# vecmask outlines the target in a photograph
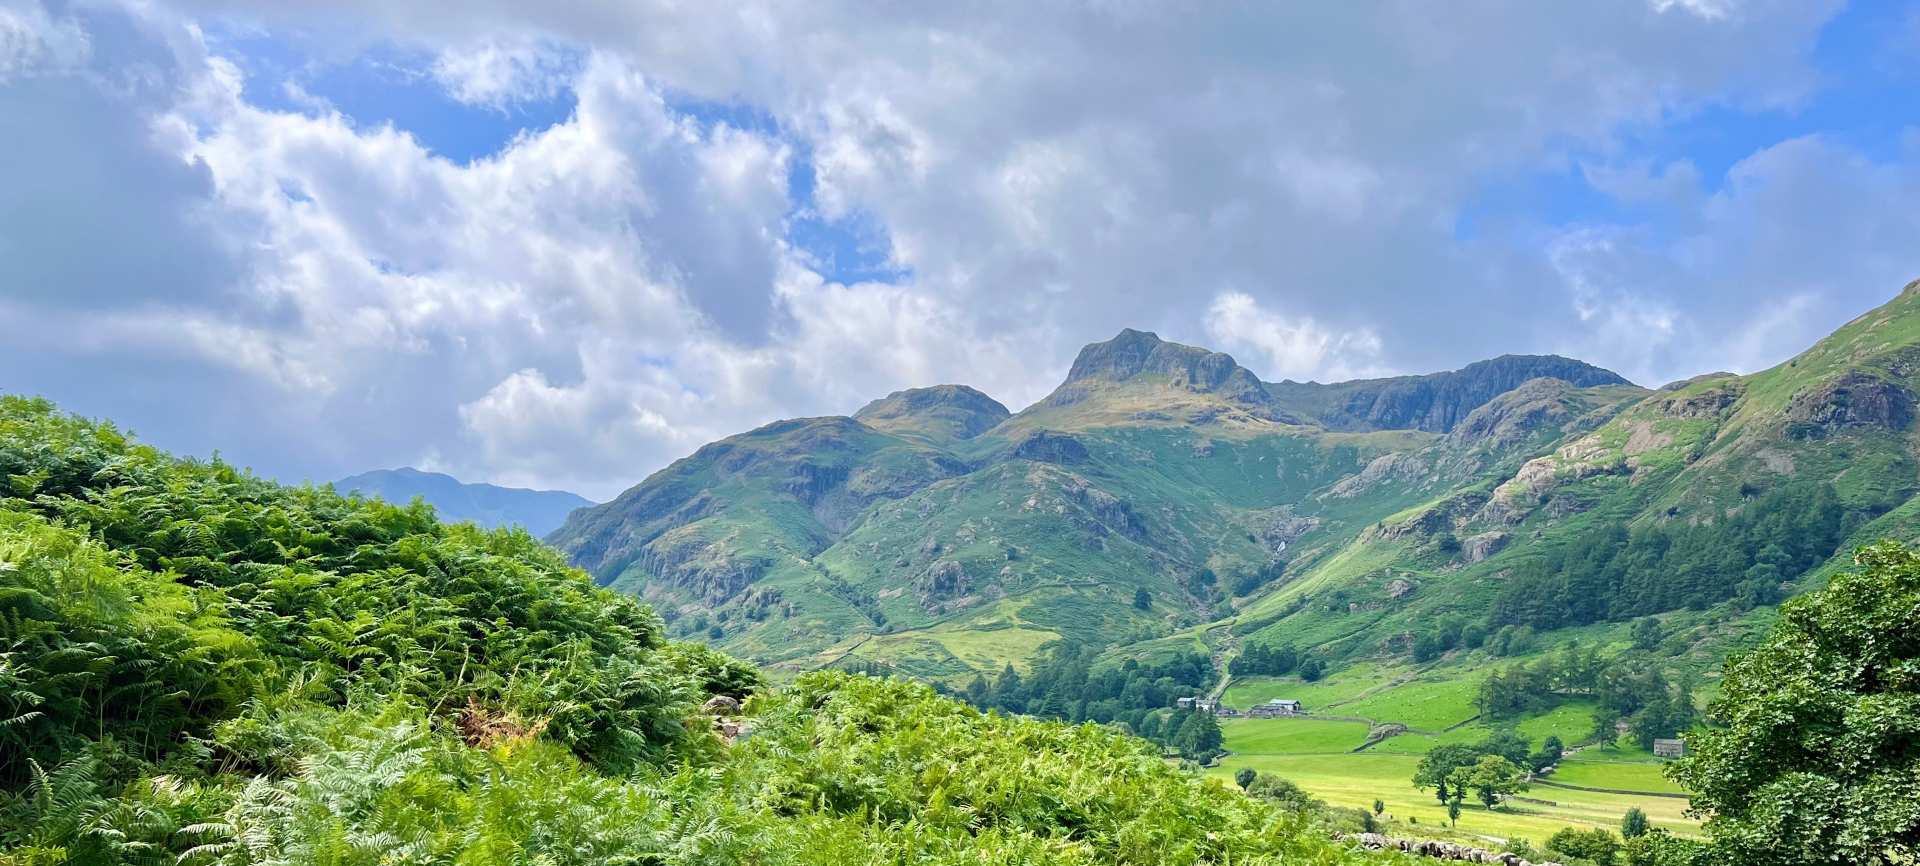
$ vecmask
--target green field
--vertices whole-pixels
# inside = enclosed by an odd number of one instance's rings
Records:
[[[1493,726],[1476,720],[1444,733],[1442,728],[1474,718],[1471,697],[1479,679],[1473,675],[1445,670],[1414,671],[1361,664],[1312,685],[1291,677],[1237,679],[1226,693],[1229,705],[1244,706],[1280,694],[1308,701],[1308,712],[1393,722],[1433,733],[1410,733],[1391,737],[1357,753],[1371,726],[1365,722],[1323,718],[1231,719],[1221,722],[1229,755],[1208,773],[1229,779],[1241,767],[1283,776],[1333,806],[1367,808],[1377,799],[1386,803],[1386,815],[1399,824],[1391,831],[1417,835],[1445,823],[1445,807],[1410,781],[1423,753],[1438,744],[1477,742],[1493,731]],[[1460,817],[1458,832],[1498,840],[1524,838],[1538,843],[1566,825],[1616,829],[1627,808],[1640,807],[1654,824],[1688,836],[1697,833],[1697,824],[1684,814],[1688,802],[1681,798],[1582,791],[1539,784],[1495,810],[1469,804]],[[1588,748],[1569,755],[1550,779],[1561,784],[1660,793],[1683,793],[1662,775],[1663,763],[1636,748],[1613,746]],[[1591,729],[1593,706],[1586,702],[1570,702],[1519,721],[1511,727],[1535,745],[1551,734],[1572,745]]]
[[[1647,755],[1645,759],[1638,757],[1646,753],[1618,751],[1611,749],[1589,749],[1567,757],[1550,777],[1553,782],[1589,787],[1676,793],[1684,793],[1684,789],[1664,776],[1664,763]]]

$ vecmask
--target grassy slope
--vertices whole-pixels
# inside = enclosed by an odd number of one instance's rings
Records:
[[[866,428],[828,459],[913,479],[830,521],[749,475],[689,474],[685,480],[735,504],[685,528],[724,559],[757,563],[752,588],[778,594],[771,614],[737,599],[711,604],[664,590],[627,568],[621,583],[722,626],[722,647],[793,670],[848,660],[871,660],[923,677],[957,681],[1010,664],[1022,667],[1046,641],[1056,638],[1107,646],[1112,660],[1199,649],[1225,656],[1245,641],[1284,642],[1315,649],[1339,668],[1399,657],[1407,636],[1445,615],[1481,619],[1508,573],[1607,525],[1709,519],[1743,503],[1750,481],[1767,487],[1784,478],[1832,482],[1846,504],[1895,503],[1854,537],[1920,537],[1920,507],[1907,499],[1920,475],[1909,436],[1848,429],[1824,439],[1791,439],[1782,434],[1793,398],[1847,371],[1865,370],[1909,386],[1920,341],[1920,300],[1910,293],[1855,321],[1793,361],[1755,375],[1707,377],[1656,392],[1611,386],[1549,393],[1532,404],[1551,420],[1512,424],[1481,440],[1405,431],[1334,433],[1265,419],[1255,410],[1214,395],[1151,383],[1082,383],[1075,401],[1042,403],[967,441],[906,440]],[[1190,595],[1186,579],[1203,567],[1229,580],[1268,564],[1278,547],[1261,533],[1288,517],[1315,522],[1284,551],[1285,571],[1242,599]],[[1704,669],[1766,616],[1715,610],[1681,617],[1703,640],[1689,652]],[[1086,460],[1043,464],[1014,456],[1025,438],[1044,431],[1073,436],[1087,451]],[[1458,539],[1498,533],[1506,547],[1478,563],[1441,547],[1443,533]],[[943,594],[926,590],[929,573],[942,562],[959,565],[965,588]],[[975,467],[951,478],[915,470],[930,454]],[[1438,706],[1418,721],[1437,725],[1452,710]],[[1136,588],[1149,591],[1150,610],[1131,607]]]

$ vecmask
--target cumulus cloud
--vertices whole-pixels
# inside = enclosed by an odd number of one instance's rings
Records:
[[[1379,336],[1366,327],[1338,331],[1306,317],[1292,318],[1264,308],[1254,297],[1240,292],[1226,292],[1217,296],[1209,307],[1204,322],[1207,335],[1221,347],[1250,350],[1258,354],[1255,370],[1267,379],[1307,379],[1319,376],[1334,381],[1388,375],[1390,371],[1379,364],[1383,346]]]
[[[1204,335],[1271,378],[1323,379],[1448,368],[1503,351],[1567,351],[1646,380],[1774,359],[1903,284],[1915,262],[1912,159],[1872,159],[1822,138],[1779,144],[1710,179],[1688,160],[1626,153],[1628,141],[1709,104],[1737,111],[1800,103],[1816,82],[1805,53],[1833,5],[1797,2],[1362,7],[1234,7],[1204,17],[1161,6],[875,7],[866,3],[752,4],[715,11],[673,3],[344,2],[327,8],[230,0],[51,6],[0,2],[0,127],[22,157],[0,167],[0,326],[87,334],[0,344],[1,387],[47,392],[86,411],[123,417],[183,451],[214,447],[283,477],[331,478],[374,466],[425,462],[466,477],[608,495],[703,442],[780,417],[845,412],[890,389],[952,381],[978,385],[1016,408],[1048,392],[1078,347],[1128,326]],[[572,97],[573,115],[464,165],[439,157],[402,123],[365,122],[318,98],[267,104],[240,40],[209,49],[200,35],[213,23],[251,33],[340,33],[342,46],[404,45],[453,103],[509,115],[526,102]],[[1546,220],[1525,212],[1467,233],[1460,219],[1485,188],[1572,166],[1594,190],[1658,217]],[[847,276],[795,229],[822,222],[864,226],[889,277]]]
[[[472,44],[440,48],[433,62],[431,72],[451,96],[462,102],[502,109],[512,104],[554,98],[567,88],[578,64],[577,54],[557,45],[533,40],[486,39]]]

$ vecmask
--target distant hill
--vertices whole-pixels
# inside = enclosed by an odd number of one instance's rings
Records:
[[[681,633],[714,637],[729,650],[794,669],[866,660],[948,683],[1032,661],[1048,643],[1069,642],[1140,660],[1196,650],[1225,657],[1251,644],[1292,644],[1340,666],[1451,650],[1458,634],[1520,629],[1541,633],[1686,610],[1744,615],[1812,585],[1841,551],[1868,537],[1920,538],[1920,460],[1913,419],[1920,388],[1920,292],[1912,287],[1782,366],[1751,375],[1711,374],[1649,391],[1599,367],[1557,356],[1507,355],[1444,373],[1342,383],[1264,382],[1229,356],[1133,330],[1084,348],[1055,392],[1015,414],[975,389],[951,385],[897,392],[850,416],[782,421],[705,446],[605,504],[577,511],[548,539],[604,584],[651,598]]]
[[[543,536],[557,528],[573,510],[595,504],[590,500],[569,492],[511,488],[482,483],[465,483],[449,475],[404,468],[371,471],[344,478],[334,483],[334,488],[344,494],[356,492],[397,504],[406,504],[417,496],[434,506],[441,520],[448,522],[472,522],[488,528],[518,525],[537,536]]]

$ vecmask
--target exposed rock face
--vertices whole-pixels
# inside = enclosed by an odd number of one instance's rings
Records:
[[[972,580],[960,562],[948,559],[943,559],[936,562],[914,582],[922,606],[930,611],[940,610],[951,606],[957,600],[963,600],[972,589]]]
[[[1411,582],[1403,578],[1395,578],[1386,584],[1385,591],[1389,598],[1397,599],[1405,596],[1414,591],[1415,585]]]
[[[1279,554],[1295,541],[1320,526],[1320,519],[1316,517],[1302,517],[1295,515],[1291,507],[1281,507],[1272,511],[1268,516],[1267,523],[1260,536],[1262,542],[1272,554]]]
[[[637,563],[655,582],[667,584],[709,605],[718,605],[739,594],[764,574],[769,564],[762,559],[734,555],[725,543],[705,538],[692,527],[681,527],[664,534],[641,550]]]
[[[1591,435],[1562,447],[1551,455],[1530,460],[1521,467],[1512,478],[1498,486],[1479,518],[1490,523],[1510,525],[1517,523],[1545,500],[1556,487],[1570,482],[1605,474],[1626,474],[1632,470],[1626,461],[1614,458],[1609,450]]]
[[[1126,328],[1110,341],[1088,345],[1079,353],[1064,382],[1036,406],[1052,408],[1073,406],[1114,387],[1144,387],[1215,396],[1229,405],[1212,406],[1178,416],[1156,409],[1139,410],[1131,416],[1136,420],[1181,420],[1198,425],[1229,417],[1303,423],[1300,418],[1283,412],[1257,376],[1237,363],[1230,355],[1161,340],[1156,334]]]
[[[1451,438],[1464,443],[1488,443],[1499,447],[1521,441],[1539,429],[1564,423],[1572,414],[1561,401],[1575,388],[1571,384],[1558,379],[1536,377],[1472,410],[1450,433]]]
[[[1404,521],[1383,526],[1380,533],[1382,538],[1393,539],[1415,536],[1434,536],[1454,529],[1463,523],[1488,500],[1485,493],[1467,492],[1452,497]]]
[[[1461,555],[1464,561],[1470,564],[1484,561],[1505,547],[1512,537],[1510,533],[1502,531],[1492,531],[1465,538],[1461,543]]]
[[[1469,365],[1458,371],[1327,385],[1287,382],[1269,385],[1269,389],[1284,406],[1314,417],[1331,430],[1412,429],[1442,433],[1451,432],[1476,409],[1530,380],[1543,378],[1558,379],[1576,387],[1632,384],[1617,374],[1573,359],[1556,356],[1509,355]]]
[[[1663,386],[1661,392],[1677,392],[1669,396],[1662,396],[1656,404],[1663,413],[1671,417],[1690,419],[1718,419],[1744,394],[1745,382],[1727,373],[1714,373]],[[1714,381],[1712,386],[1695,390],[1691,386],[1706,381]]]
[[[1117,382],[1142,378],[1198,392],[1213,393],[1251,404],[1265,404],[1270,398],[1258,377],[1239,365],[1230,355],[1164,341],[1152,333],[1125,328],[1112,340],[1087,346],[1078,355],[1067,376],[1067,384],[1093,379]]]
[[[1848,428],[1873,428],[1897,431],[1906,429],[1912,422],[1913,398],[1903,387],[1873,375],[1858,371],[1847,373],[1806,389],[1794,395],[1788,407],[1786,435],[1794,439],[1821,439]]]
[[[1064,494],[1084,508],[1098,523],[1099,527],[1114,531],[1136,540],[1144,539],[1147,534],[1145,525],[1129,503],[1105,491],[1091,485],[1084,479],[1075,476],[1067,480],[1061,489]]]
[[[1013,456],[1038,462],[1066,465],[1076,465],[1086,462],[1089,456],[1085,446],[1073,436],[1047,431],[1039,431],[1030,435],[1015,447]]]
[[[1393,452],[1374,458],[1360,473],[1344,478],[1329,488],[1322,496],[1330,498],[1349,498],[1361,495],[1384,483],[1396,480],[1416,480],[1425,476],[1431,471],[1428,465],[1419,457],[1413,454],[1401,452]]]
[[[936,440],[964,440],[973,438],[1011,417],[1006,407],[980,391],[964,385],[941,385],[932,387],[902,390],[870,403],[854,414],[853,418],[878,430],[923,435]]]

